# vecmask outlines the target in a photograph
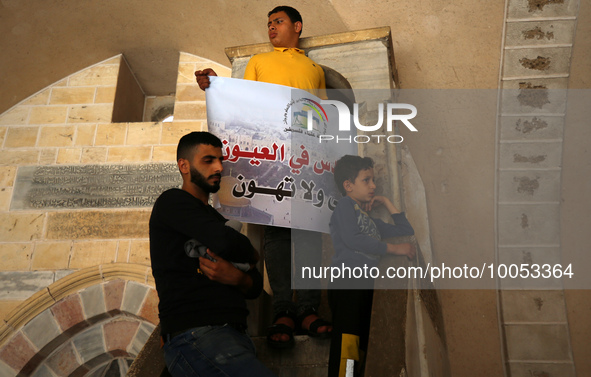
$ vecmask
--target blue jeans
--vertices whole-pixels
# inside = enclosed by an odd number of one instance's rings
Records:
[[[221,326],[204,326],[191,329],[169,340],[164,338],[165,342],[163,349],[165,361],[170,374],[175,377],[200,376],[222,376],[226,377],[235,376],[246,377],[251,376],[276,377],[276,375],[272,372],[256,358],[254,345],[248,335],[228,325]]]

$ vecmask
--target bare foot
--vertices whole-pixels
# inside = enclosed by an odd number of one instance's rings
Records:
[[[304,330],[308,331],[310,327],[311,324],[318,319],[319,319],[319,316],[315,314],[310,314],[302,320],[302,324],[301,325]],[[330,325],[326,326],[319,326],[317,332],[320,334],[332,331],[332,327],[333,326]]]
[[[288,334],[282,333],[278,333],[271,335],[271,339],[276,342],[287,342],[290,340],[290,336]],[[289,317],[281,317],[277,319],[274,324],[283,324],[288,326],[293,329],[295,329],[295,324],[293,320]]]

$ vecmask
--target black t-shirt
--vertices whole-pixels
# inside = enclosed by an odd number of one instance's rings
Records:
[[[246,324],[247,312],[245,298],[257,298],[262,289],[262,278],[257,269],[251,269],[248,273],[254,283],[245,296],[237,287],[225,285],[210,280],[199,271],[199,259],[188,257],[184,249],[184,244],[190,239],[195,239],[222,255],[228,255],[229,260],[240,262],[252,261],[255,251],[247,237],[233,229],[225,225],[226,219],[210,206],[205,204],[184,190],[178,189],[170,189],[160,195],[154,205],[149,223],[150,233],[150,251],[152,270],[159,298],[159,313],[162,334],[175,332],[206,325],[221,325],[227,323],[237,323]]]

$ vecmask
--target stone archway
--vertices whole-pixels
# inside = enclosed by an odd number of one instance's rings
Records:
[[[0,334],[0,375],[30,376],[35,374],[65,376],[101,376],[108,371],[110,375],[125,375],[128,367],[140,351],[158,323],[157,310],[158,299],[153,284],[150,267],[140,265],[115,263],[107,265],[101,265],[74,272],[37,293],[18,307],[8,319]]]

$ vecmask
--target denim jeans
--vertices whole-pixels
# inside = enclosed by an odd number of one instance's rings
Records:
[[[256,358],[254,345],[248,335],[228,325],[221,326],[204,326],[191,329],[169,340],[165,338],[165,343],[163,348],[165,361],[170,374],[175,377],[205,376],[226,377],[234,376],[247,377],[251,376],[276,377],[276,375],[272,372]]]
[[[320,233],[295,229],[266,226],[264,238],[265,259],[269,281],[273,294],[273,308],[274,316],[281,312],[288,311],[298,316],[311,309],[317,310],[321,300],[320,282],[312,279],[305,280],[301,278],[301,267],[317,267],[321,265],[322,253],[322,241]],[[292,286],[296,287],[297,304],[292,301],[293,293]],[[294,245],[292,255],[292,240]]]

